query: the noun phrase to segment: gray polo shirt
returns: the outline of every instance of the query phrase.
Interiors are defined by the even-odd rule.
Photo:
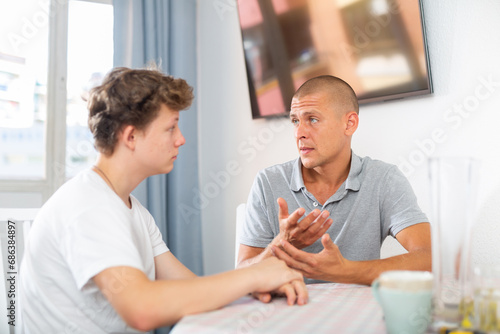
[[[279,232],[277,197],[282,197],[288,202],[289,214],[301,207],[306,210],[306,215],[316,208],[329,211],[333,223],[327,232],[346,259],[355,261],[379,259],[381,244],[388,235],[396,236],[400,231],[412,225],[429,221],[418,205],[416,197],[408,181],[396,166],[372,159],[368,157],[360,158],[352,152],[350,171],[347,179],[333,195],[324,203],[319,203],[311,193],[307,191],[302,178],[300,158],[267,168],[259,172],[256,177],[247,201],[245,223],[241,230],[239,242],[248,246],[265,248]],[[302,250],[316,254],[324,248],[318,239],[314,244]]]

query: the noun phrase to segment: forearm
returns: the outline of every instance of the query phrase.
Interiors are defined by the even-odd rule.
[[[334,270],[328,280],[340,283],[347,283],[369,285],[384,271],[393,270],[415,270],[432,271],[432,259],[431,250],[425,249],[418,250],[415,250],[409,253],[396,256],[384,259],[365,261],[346,261],[344,270]]]
[[[166,252],[162,254],[155,257],[155,270],[156,268],[155,279],[158,280],[168,280],[189,279],[194,278],[197,276],[179,261],[171,252]]]
[[[139,323],[130,324],[134,327],[145,331],[162,326],[174,324],[184,316],[216,309],[229,303],[255,290],[258,282],[258,277],[251,268],[245,268],[211,276],[201,277],[186,280],[150,281],[140,292],[137,296],[136,303],[141,304],[135,309],[143,314],[137,317]]]
[[[244,268],[262,261],[267,258],[271,257],[272,253],[269,247],[265,247],[262,252],[257,255],[253,257],[247,258],[243,260],[242,260],[237,264],[237,268]]]
[[[239,261],[237,265],[238,268],[243,268],[260,262],[270,257],[274,256],[271,249],[272,245],[279,247],[280,245],[280,237],[278,234],[266,248],[246,247],[243,252],[240,247],[240,256]]]

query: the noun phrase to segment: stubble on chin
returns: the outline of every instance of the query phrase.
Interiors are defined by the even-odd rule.
[[[311,160],[306,158],[300,157],[302,166],[307,169],[311,169],[314,168],[314,164]]]

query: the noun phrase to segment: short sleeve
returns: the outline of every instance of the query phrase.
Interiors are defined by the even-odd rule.
[[[384,235],[390,235],[394,237],[401,231],[406,228],[413,225],[429,221],[427,217],[420,208],[413,190],[409,182],[399,169],[393,165],[386,175],[386,179],[384,183],[384,187],[381,193],[381,217]]]
[[[123,210],[111,210],[107,207],[101,205],[76,216],[67,226],[62,236],[61,252],[64,256],[77,284],[79,290],[94,276],[103,270],[113,266],[130,266],[145,272],[139,251],[141,240],[136,237],[133,228],[132,216]]]
[[[265,203],[266,203],[264,193],[265,182],[264,181],[261,173],[259,173],[255,179],[248,197],[246,205],[245,220],[241,230],[239,241],[241,244],[253,247],[265,248],[273,240],[274,236],[270,221],[269,215]]]
[[[141,209],[141,213],[144,217],[145,222],[146,222],[153,250],[153,256],[155,257],[170,250],[168,248],[164,241],[161,233],[152,215],[136,200],[134,201],[139,205]]]

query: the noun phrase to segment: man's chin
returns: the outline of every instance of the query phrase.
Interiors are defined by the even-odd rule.
[[[167,168],[166,169],[163,173],[163,174],[167,174],[171,172],[173,170],[174,166],[172,165]]]
[[[171,172],[173,170],[174,166],[175,165],[171,164],[168,166],[164,166],[166,167],[162,168],[161,172],[157,173],[160,174],[167,174]]]
[[[310,159],[301,157],[301,162],[303,166],[304,167],[308,169],[311,169],[315,167],[315,166],[314,162]]]

